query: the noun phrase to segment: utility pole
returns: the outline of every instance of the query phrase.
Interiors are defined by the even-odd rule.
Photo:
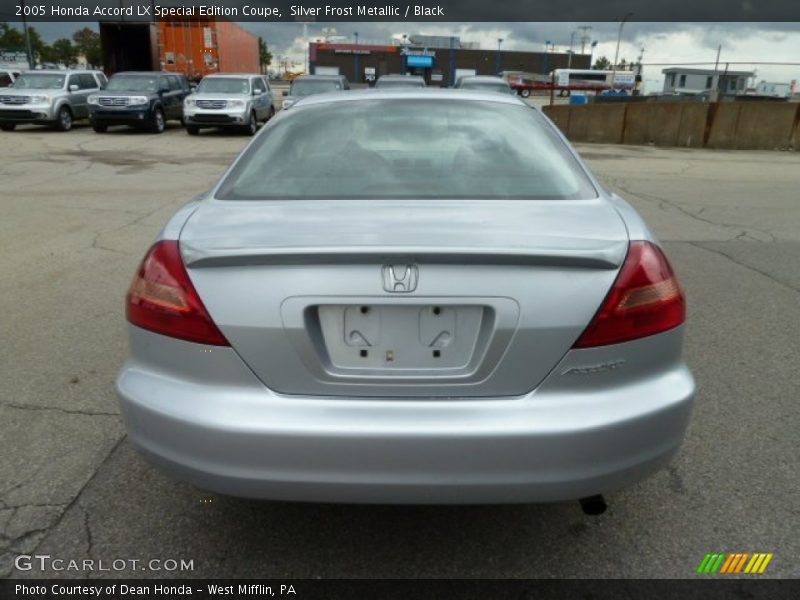
[[[568,61],[567,69],[571,68],[572,59],[574,51],[574,39],[577,32],[578,31],[573,31],[571,34]]]
[[[721,51],[721,43],[718,47],[715,63],[714,72],[714,78],[712,81],[712,89],[718,90],[719,86],[718,71],[720,57]]]
[[[29,32],[25,15],[25,1],[21,0],[20,4],[22,15],[22,23],[26,46],[26,52],[29,69],[33,70],[35,67],[30,37],[30,32]]]
[[[496,60],[496,66],[495,73],[499,75],[500,71],[501,63],[501,45],[503,41],[503,38],[498,38],[497,41],[498,42]]]
[[[611,84],[613,88],[616,82],[616,75],[617,65],[619,57],[619,52],[623,28],[627,21],[633,14],[632,12],[628,12],[620,21],[614,63],[612,67],[612,77]]]
[[[588,41],[589,43],[590,37],[587,33],[592,30],[592,26],[581,26],[577,28],[582,31],[581,40],[581,54],[585,54],[585,46]]]

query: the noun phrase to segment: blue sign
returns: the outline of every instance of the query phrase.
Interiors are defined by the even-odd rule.
[[[410,55],[406,57],[406,65],[409,67],[429,68],[433,67],[433,56],[417,55]]]

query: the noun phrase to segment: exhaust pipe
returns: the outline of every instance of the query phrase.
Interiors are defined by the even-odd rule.
[[[596,516],[604,513],[608,507],[603,496],[598,494],[590,497],[582,498],[579,500],[583,513],[587,515]]]

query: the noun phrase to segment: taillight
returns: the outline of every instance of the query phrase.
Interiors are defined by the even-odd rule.
[[[644,241],[632,241],[629,246],[628,254],[612,288],[587,328],[575,344],[575,348],[585,348],[619,343],[655,334],[674,328],[685,321],[685,299],[680,285],[669,263],[661,250],[652,243]]]
[[[181,257],[178,242],[174,240],[162,240],[152,246],[141,263],[129,289],[126,300],[126,316],[131,323],[139,327],[168,336],[208,345],[227,346],[228,342],[212,320],[191,282]]]

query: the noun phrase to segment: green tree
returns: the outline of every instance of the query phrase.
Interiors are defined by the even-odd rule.
[[[23,32],[5,22],[0,22],[0,49],[20,51],[24,50],[25,44]]]
[[[265,73],[272,60],[272,55],[269,51],[266,43],[261,36],[258,38],[259,56],[259,62],[262,73]]]
[[[60,63],[68,67],[74,65],[77,61],[78,51],[77,47],[72,44],[72,41],[66,38],[62,38],[55,41],[50,49],[49,54],[53,62]]]
[[[592,68],[596,70],[610,70],[612,67],[611,61],[605,56],[602,56],[597,58],[593,67]]]
[[[100,67],[102,63],[102,53],[99,33],[87,27],[86,27],[75,32],[72,37],[78,52],[84,56],[88,65],[92,67]]]

